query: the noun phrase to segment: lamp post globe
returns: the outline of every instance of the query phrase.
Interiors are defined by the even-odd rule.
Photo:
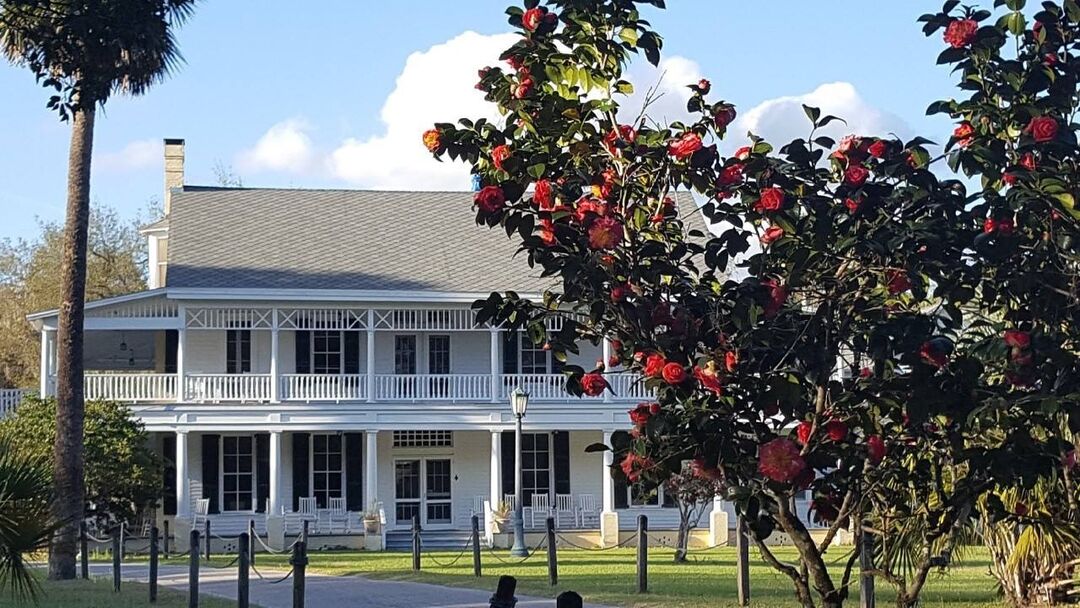
[[[514,538],[510,553],[515,557],[528,557],[528,551],[525,540],[523,513],[522,468],[522,421],[528,406],[529,394],[518,387],[510,395],[510,405],[516,421],[515,432],[515,497],[512,524]]]

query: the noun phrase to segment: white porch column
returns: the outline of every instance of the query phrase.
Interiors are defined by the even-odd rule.
[[[490,332],[490,367],[491,381],[490,385],[491,395],[491,403],[498,403],[500,396],[499,385],[500,387],[499,376],[500,367],[499,356],[499,329],[493,326],[489,328]]]
[[[373,308],[367,311],[366,344],[366,374],[367,378],[366,385],[367,402],[372,403],[375,401],[375,333],[374,329],[375,323],[375,316]]]
[[[490,460],[490,501],[492,510],[497,510],[503,499],[502,480],[502,470],[501,466],[502,462],[501,445],[501,431],[491,431],[491,437]]]
[[[278,311],[275,307],[272,312],[270,367],[271,382],[270,391],[270,398],[271,402],[276,403],[280,402],[280,393],[281,383],[279,359],[279,324]],[[273,457],[273,440],[271,446],[271,460]],[[271,489],[271,495],[273,498],[273,489]],[[280,436],[278,440],[280,445]]]
[[[618,514],[615,510],[614,503],[614,487],[610,467],[613,462],[613,455],[611,451],[604,451],[602,465],[602,481],[603,485],[602,504],[602,511],[600,517],[600,546],[607,547],[617,545],[619,541],[619,529]],[[604,430],[603,435],[603,443],[610,447],[613,430]]]
[[[281,499],[282,481],[282,437],[283,433],[280,431],[271,431],[269,445],[269,502],[268,515],[275,517],[280,516],[282,509]]]
[[[175,459],[177,508],[176,513],[177,518],[186,519],[191,519],[191,503],[188,467],[188,440],[189,434],[187,430],[176,430],[176,450]]]
[[[366,432],[366,447],[364,456],[365,472],[364,480],[365,484],[365,509],[378,501],[378,459],[377,455],[378,443],[378,431],[370,430]]]
[[[39,395],[44,398],[51,395],[50,379],[55,370],[55,364],[56,334],[55,330],[43,329],[41,333],[41,342],[40,365],[40,382]]]
[[[612,347],[610,339],[606,336],[603,338],[602,345],[603,369],[608,370],[612,352]],[[612,392],[606,389],[603,394],[603,401],[607,403],[611,402]]]
[[[723,506],[723,501],[720,496],[714,496],[712,503],[712,509],[710,515],[710,545],[726,545],[728,541],[729,529],[729,524],[728,515]]]
[[[182,304],[178,308],[178,314],[180,321],[180,325],[178,333],[176,360],[176,371],[177,375],[176,390],[176,402],[183,403],[186,397],[185,374],[185,362],[184,362],[186,346],[186,309]]]

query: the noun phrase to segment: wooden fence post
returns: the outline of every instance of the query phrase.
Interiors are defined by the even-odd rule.
[[[546,519],[547,541],[547,553],[549,582],[553,586],[557,585],[558,581],[558,573],[556,547],[555,524],[555,518],[550,516]]]
[[[256,560],[256,540],[255,523],[252,518],[249,522],[248,532],[249,548],[249,559],[251,564],[255,566]]]
[[[860,550],[860,608],[875,608],[875,583],[874,576],[868,573],[874,568],[874,558],[875,542],[873,534],[864,526],[861,535],[860,541],[861,545]]]
[[[120,543],[119,552],[120,550],[120,559],[123,560],[126,556],[126,524],[122,521],[119,527]]]
[[[170,538],[170,525],[167,519],[164,522],[163,545],[163,554],[166,560],[168,560],[170,552],[169,548]]]
[[[571,591],[566,591],[557,596],[556,601],[556,608],[583,608],[583,599],[578,593]]]
[[[211,562],[211,546],[212,542],[211,526],[211,522],[208,515],[205,521],[205,528],[204,537],[206,546],[205,547],[205,557],[206,561]]]
[[[294,545],[290,563],[293,567],[293,608],[304,608],[305,602],[305,578],[306,566],[308,562],[306,547],[306,542],[302,541]]]
[[[249,537],[247,533],[240,533],[238,541],[238,574],[237,581],[238,585],[237,594],[237,608],[248,608],[249,604],[249,551],[250,547],[249,542]]]
[[[421,548],[420,543],[421,541],[419,515],[414,515],[412,526],[412,570],[418,573],[421,569]]]
[[[157,601],[158,589],[158,578],[159,556],[158,537],[159,531],[157,527],[153,526],[150,533],[151,534],[149,550],[149,574],[148,578],[149,598],[149,603],[154,603]]]
[[[473,562],[474,576],[481,577],[482,573],[481,554],[479,536],[479,516],[474,514],[471,518],[472,535],[471,538],[473,558]]]
[[[302,536],[301,540],[306,546],[309,541],[309,521],[305,519],[302,523]]]
[[[740,514],[736,519],[737,576],[737,594],[739,606],[748,606],[750,598],[749,548],[749,539],[747,535],[745,521]]]
[[[189,593],[188,604],[189,608],[198,608],[199,602],[199,542],[200,536],[197,528],[190,531],[189,570]]]
[[[647,520],[647,516],[641,513],[638,517],[637,538],[637,579],[638,593],[647,593],[648,589],[648,576],[647,571],[648,549]]]
[[[122,534],[122,528],[118,528],[114,533],[112,540],[112,558],[113,592],[119,592],[121,588],[121,556]]]
[[[80,522],[80,533],[81,575],[82,579],[87,580],[89,579],[89,571],[87,526],[85,521]]]
[[[517,602],[515,595],[517,580],[512,576],[504,575],[499,578],[496,591],[489,601],[489,608],[514,608]]]

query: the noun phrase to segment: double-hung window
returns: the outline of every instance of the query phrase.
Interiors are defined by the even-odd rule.
[[[244,329],[229,329],[226,336],[226,371],[230,374],[239,374],[251,372],[251,331]]]
[[[312,372],[316,374],[342,374],[342,335],[340,331],[313,331],[312,336]]]
[[[342,436],[337,434],[314,434],[312,438],[312,493],[319,508],[328,508],[330,498],[339,498],[343,496],[343,480],[344,476]]]

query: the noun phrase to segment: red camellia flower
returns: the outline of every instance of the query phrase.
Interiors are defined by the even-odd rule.
[[[485,213],[495,213],[502,210],[506,202],[506,198],[501,188],[497,186],[486,186],[474,195],[474,201],[478,208]]]
[[[787,288],[774,279],[768,279],[762,282],[762,286],[767,289],[769,298],[764,307],[764,312],[767,317],[775,316],[786,302],[787,296]]]
[[[528,96],[533,88],[534,82],[530,77],[524,77],[519,81],[518,85],[514,88],[513,95],[515,99],[522,99]]]
[[[613,249],[619,245],[623,238],[624,234],[623,224],[613,217],[600,217],[591,224],[588,229],[588,239],[590,248],[596,250],[609,250]]]
[[[824,429],[826,434],[832,441],[837,442],[843,441],[847,436],[848,432],[848,428],[846,424],[839,420],[833,419],[826,422]]]
[[[700,90],[701,94],[708,94],[711,89],[711,84],[709,80],[705,79],[700,79],[697,86]]]
[[[491,154],[492,162],[495,167],[500,170],[503,170],[503,163],[513,154],[507,145],[499,145],[492,149]]]
[[[759,450],[759,458],[758,469],[761,474],[774,481],[784,483],[789,483],[796,479],[804,470],[806,466],[800,454],[798,446],[789,440],[782,438],[777,438],[761,446]]]
[[[435,129],[429,129],[423,133],[423,142],[425,146],[429,151],[434,153],[441,145],[440,132]]]
[[[774,225],[766,229],[760,239],[760,240],[763,245],[769,245],[785,235],[783,228]]]
[[[629,143],[633,143],[636,139],[636,132],[632,126],[628,125],[618,125],[617,128],[611,131],[605,136],[603,141],[605,146],[610,153],[614,155],[619,155],[622,153],[616,145],[619,140]]]
[[[703,147],[701,137],[696,133],[692,132],[688,132],[668,144],[668,152],[674,157],[679,160],[684,160],[688,158]]]
[[[963,121],[954,129],[953,136],[956,141],[956,143],[962,147],[968,146],[971,142],[974,136],[974,129],[971,123],[967,121]]]
[[[1015,348],[1029,348],[1031,341],[1030,333],[1025,331],[1010,329],[1004,331],[1004,340],[1007,346]]]
[[[877,139],[869,146],[867,150],[870,155],[876,158],[884,158],[888,151],[888,144],[883,140]]]
[[[612,287],[610,294],[612,302],[623,302],[632,292],[632,287],[628,284],[620,284]]]
[[[851,186],[858,187],[863,185],[869,176],[869,171],[864,167],[860,165],[852,165],[845,170],[844,177],[844,182]]]
[[[796,428],[796,436],[799,442],[804,445],[808,443],[813,429],[813,423],[809,421],[801,421]]]
[[[884,458],[886,454],[886,446],[882,437],[878,435],[870,435],[866,441],[867,451],[870,463],[876,465],[880,463]]]
[[[652,460],[648,458],[639,456],[631,452],[625,456],[620,466],[629,481],[634,483],[640,480],[641,474],[644,470],[650,469],[653,465]]]
[[[1029,509],[1025,502],[1017,501],[1015,505],[1014,510],[1015,514],[1021,517],[1025,516],[1029,513]]]
[[[780,187],[770,187],[761,191],[760,198],[756,206],[759,211],[777,211],[782,208],[785,200],[785,193]]]
[[[1056,137],[1059,127],[1058,121],[1054,118],[1049,116],[1039,116],[1032,118],[1025,130],[1026,132],[1030,133],[1034,140],[1038,143],[1044,143],[1052,140]]]
[[[544,218],[540,220],[539,237],[546,247],[551,247],[557,244],[557,239],[554,228],[554,222],[550,219]]]
[[[747,145],[736,150],[733,155],[736,159],[745,161],[749,158],[752,152],[751,148]]]
[[[630,418],[634,425],[642,428],[652,416],[660,412],[660,407],[658,403],[639,403],[635,408],[629,411]]]
[[[923,343],[920,347],[919,352],[920,358],[926,363],[939,368],[945,366],[948,361],[948,353],[938,346],[935,342],[931,340]]]
[[[856,213],[859,209],[863,200],[862,197],[847,197],[844,202],[845,205],[851,214]]]
[[[888,290],[891,295],[896,295],[908,290],[913,286],[907,274],[904,270],[896,269],[888,271]]]
[[[737,351],[728,351],[725,353],[724,364],[725,370],[729,373],[733,373],[737,368],[739,361],[739,357]]]
[[[740,184],[743,180],[743,164],[733,164],[722,169],[719,174],[716,183],[718,187],[726,187]]]
[[[681,364],[674,362],[667,362],[662,369],[662,377],[668,384],[675,385],[679,385],[686,381],[687,375],[685,368]]]
[[[581,380],[581,386],[584,394],[594,397],[603,393],[608,384],[603,375],[597,372],[585,373]]]
[[[693,371],[693,375],[702,388],[711,392],[718,396],[723,395],[723,387],[717,374],[712,368],[703,368],[699,366],[694,366]]]
[[[714,115],[714,124],[717,129],[724,129],[733,122],[737,115],[736,110],[734,106],[724,106],[719,108]],[[736,152],[736,157],[739,155]]]
[[[954,48],[962,48],[968,46],[974,41],[978,26],[976,21],[972,19],[955,19],[949,23],[944,34],[944,41]]]
[[[1029,152],[1021,156],[1020,160],[1018,164],[1029,171],[1036,171],[1036,161],[1034,155]]]
[[[714,466],[708,465],[703,458],[698,457],[691,460],[691,473],[696,477],[712,481],[718,481],[723,479],[723,473],[718,467]]]
[[[535,31],[540,26],[548,12],[546,8],[540,7],[537,7],[526,10],[522,16],[522,25],[525,30],[531,32]]]
[[[859,377],[865,379],[873,377],[873,371],[868,367],[862,367],[859,371]]]
[[[648,355],[644,367],[644,374],[649,377],[660,377],[667,362],[663,356],[657,353]]]
[[[546,179],[542,179],[537,181],[534,188],[533,199],[538,205],[539,210],[544,211],[551,211],[554,207],[554,192],[550,181]]]
[[[577,202],[574,214],[575,219],[580,223],[584,224],[592,215],[601,216],[607,215],[607,205],[602,201],[592,198],[584,197]]]

